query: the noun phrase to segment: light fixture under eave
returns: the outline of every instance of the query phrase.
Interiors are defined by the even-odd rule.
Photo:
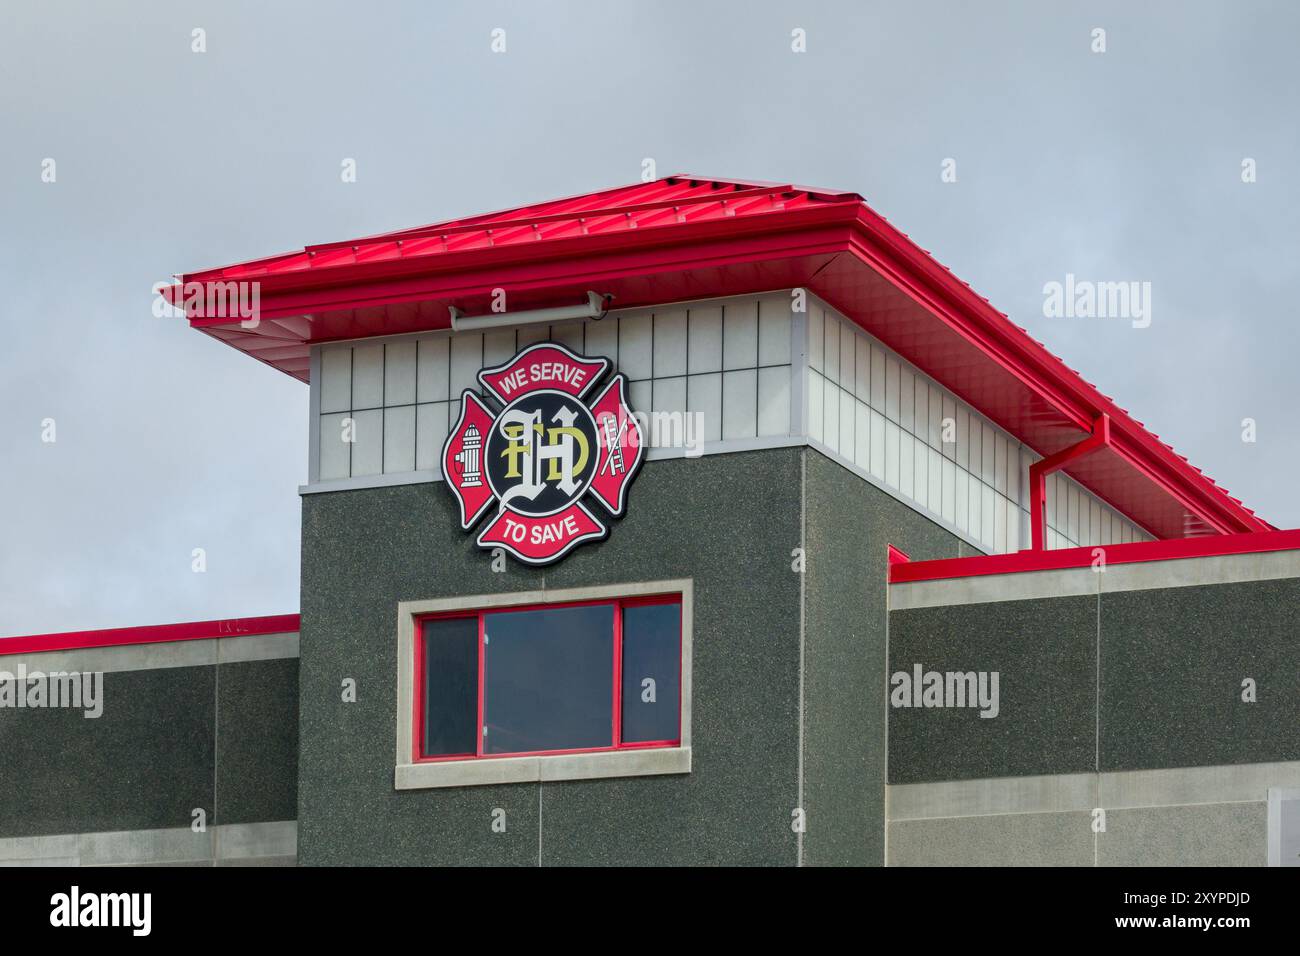
[[[549,323],[583,319],[599,319],[605,314],[608,302],[614,297],[588,290],[586,303],[579,305],[553,307],[512,312],[489,313],[485,315],[467,316],[454,306],[449,307],[451,326],[454,331],[474,331],[523,325]]]

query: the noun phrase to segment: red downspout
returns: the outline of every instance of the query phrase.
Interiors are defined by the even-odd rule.
[[[1031,465],[1029,475],[1031,504],[1032,550],[1043,551],[1046,547],[1046,526],[1045,511],[1046,499],[1045,480],[1047,475],[1060,469],[1068,463],[1110,444],[1110,420],[1108,415],[1102,414],[1094,421],[1092,434],[1078,443],[1060,451]]]

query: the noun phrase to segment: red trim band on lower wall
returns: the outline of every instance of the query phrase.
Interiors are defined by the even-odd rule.
[[[1106,564],[1118,564],[1300,549],[1300,529],[1294,530],[1217,535],[1188,539],[1164,540],[1042,551],[1021,551],[1016,553],[899,563],[889,565],[889,580],[891,584],[985,575],[1089,567],[1095,560],[1097,551],[1102,550]]]
[[[300,625],[300,614],[279,615],[96,630],[0,638],[0,656],[24,653],[225,638],[230,637],[298,633]]]

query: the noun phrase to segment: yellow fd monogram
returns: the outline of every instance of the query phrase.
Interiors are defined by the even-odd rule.
[[[573,475],[583,473],[591,452],[587,436],[573,424],[578,414],[571,409],[562,408],[552,416],[553,425],[543,424],[541,410],[531,412],[515,409],[503,414],[497,424],[508,443],[499,454],[508,461],[505,478],[518,480],[502,497],[502,502],[518,497],[533,500],[550,481],[566,494],[572,495],[580,488]]]

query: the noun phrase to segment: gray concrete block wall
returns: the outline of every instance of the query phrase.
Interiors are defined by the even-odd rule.
[[[1267,862],[1269,841],[1267,801],[1271,788],[1294,789],[1300,782],[1300,761],[1170,769],[1017,777],[896,785],[888,787],[888,857],[890,865],[1215,866],[1261,866]]]
[[[960,540],[934,523],[817,452],[809,450],[806,461],[806,531],[804,797],[808,825],[802,846],[805,865],[880,865],[884,862],[885,702],[880,690],[885,682],[887,553],[891,543],[917,560],[959,556]]]
[[[5,768],[0,794],[0,841],[44,837],[73,840],[72,846],[115,833],[189,831],[196,807],[205,810],[207,826],[293,821],[296,810],[296,757],[297,661],[292,658],[189,666],[152,666],[137,670],[106,670],[103,675],[103,714],[88,720],[80,709],[0,709],[0,765]],[[168,649],[159,644],[142,656],[155,663]],[[61,667],[75,670],[78,652],[67,652]],[[0,668],[14,666],[14,658],[0,658]]]
[[[889,673],[913,674],[916,663],[926,671],[999,673],[999,713],[984,719],[976,708],[889,708],[890,783],[900,783],[1037,774],[1060,774],[1096,769],[1096,596],[1054,598],[912,609],[890,613]]]
[[[1200,866],[1215,867],[1264,866],[1267,862],[1267,802],[1246,802],[1164,807],[1147,807],[1113,810],[1107,814],[1107,831],[1097,835],[1097,864],[1103,866]]]
[[[889,822],[889,866],[1036,866],[1215,867],[1264,866],[1267,858],[1267,803],[1254,802],[1108,810],[1105,831],[1093,833],[1093,813],[1086,811],[994,814]]]
[[[889,866],[1092,866],[1094,861],[1094,839],[1090,829],[1091,815],[1085,811],[1066,813],[1003,814],[891,822],[889,829]]]
[[[1300,632],[1293,625],[1300,602],[1300,578],[1107,591],[1063,597],[1030,597],[896,609],[890,612],[890,673],[922,662],[927,670],[999,671],[1000,714],[983,720],[973,711],[948,708],[890,708],[890,781],[900,783],[1094,771],[1114,771],[1300,760]],[[1064,573],[1096,588],[1096,573],[1082,569]],[[1255,703],[1241,699],[1246,677],[1258,686]],[[1006,575],[1006,590],[1014,592],[1028,576]]]
[[[890,710],[889,863],[898,865],[986,863],[1125,866],[1249,866],[1266,864],[1269,844],[1267,793],[1300,784],[1300,633],[1293,624],[1300,597],[1295,554],[1188,559],[1108,568],[1102,575],[1083,569],[895,586],[898,607],[890,612],[891,670],[919,659],[928,671],[1000,669],[1000,715],[992,721],[949,708]],[[1242,700],[1244,678],[1256,682],[1256,702]]]
[[[300,736],[299,847],[303,864],[665,864],[699,862],[789,865],[796,861],[797,840],[789,821],[797,800],[799,579],[789,565],[799,541],[800,449],[648,462],[631,489],[629,510],[604,543],[583,546],[550,569],[530,569],[511,562],[504,574],[491,571],[491,559],[456,524],[452,498],[441,483],[305,496],[304,513]],[[692,773],[685,775],[396,792],[393,786],[397,602],[438,597],[671,579],[693,578],[695,597]],[[343,704],[339,687],[346,676],[358,680],[358,702]],[[492,832],[492,811],[506,810],[506,832]]]
[[[101,717],[90,719],[74,708],[0,709],[0,766],[4,766],[4,785],[0,787],[0,837],[9,837],[189,826],[193,807],[213,808],[214,785],[215,668],[209,666],[104,673],[103,679],[104,708]]]
[[[219,823],[238,824],[297,819],[298,729],[298,660],[288,659],[231,662],[218,665],[215,793],[214,802]]]
[[[884,818],[883,680],[886,552],[890,542],[921,557],[957,556],[956,538],[815,451],[793,448],[648,462],[632,489],[628,513],[604,543],[582,547],[549,569],[530,569],[511,562],[503,574],[456,524],[452,499],[441,483],[322,494],[304,497],[301,705],[300,858],[304,864],[500,864],[533,865],[882,863]],[[689,577],[694,583],[692,771],[681,775],[405,791],[393,790],[397,602],[452,596],[613,584]],[[359,701],[343,704],[339,686],[346,676],[358,679]],[[802,796],[808,830],[801,837],[790,826]],[[806,547],[808,574],[792,570],[793,550]],[[506,810],[506,833],[491,832],[492,810]],[[800,610],[805,601],[802,701]]]
[[[1113,770],[1300,760],[1300,630],[1295,623],[1300,610],[1300,579],[1285,579],[1126,591],[1100,594],[1101,675],[1100,684],[1100,770]],[[1256,703],[1242,702],[1243,680],[1250,677],[1257,685]]]

